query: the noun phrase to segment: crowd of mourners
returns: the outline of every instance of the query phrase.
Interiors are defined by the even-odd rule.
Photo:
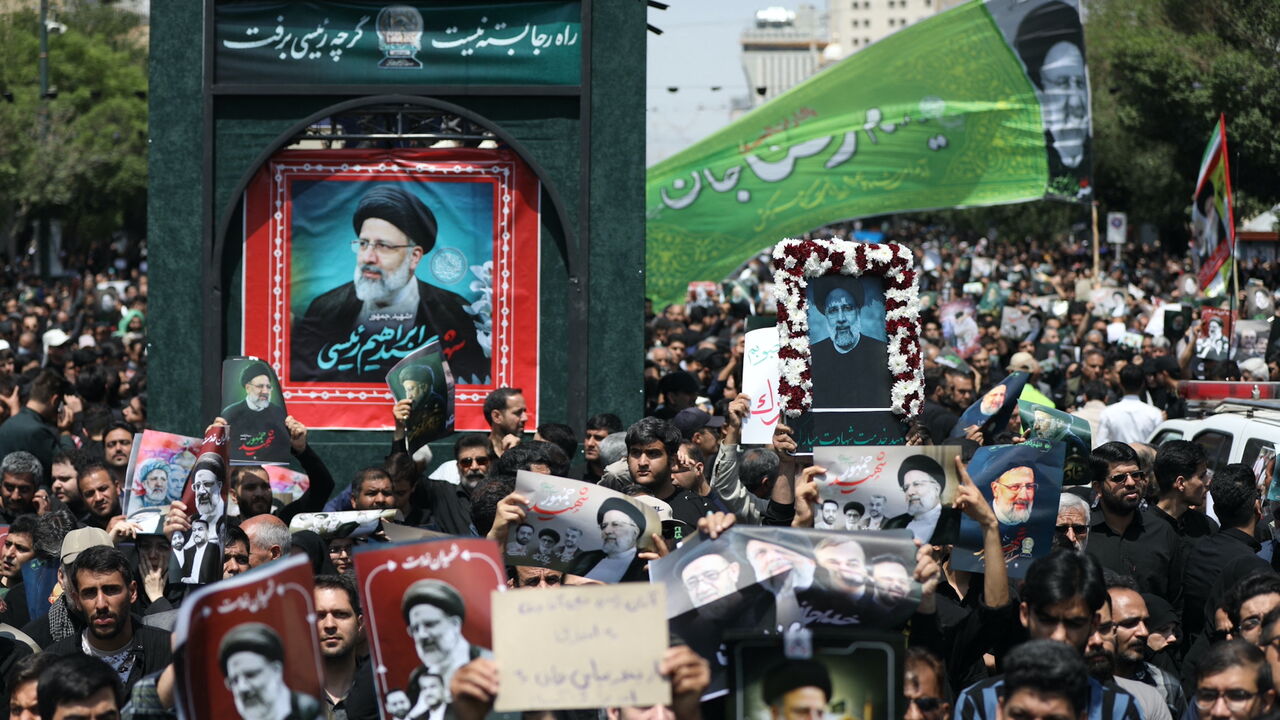
[[[987,553],[982,574],[955,569],[947,546],[921,546],[913,575],[923,595],[915,614],[900,628],[908,646],[901,683],[906,718],[1105,720],[1280,717],[1274,679],[1280,679],[1280,555],[1264,484],[1246,464],[1213,468],[1201,445],[1181,440],[1147,444],[1156,423],[1189,412],[1176,384],[1195,377],[1277,379],[1277,363],[1198,362],[1193,352],[1195,321],[1181,340],[1145,334],[1157,301],[1184,302],[1175,280],[1191,270],[1181,258],[1153,251],[1103,259],[1108,285],[1124,288],[1123,306],[1102,312],[1087,298],[1094,285],[1088,248],[1070,242],[996,242],[913,227],[888,233],[915,248],[928,307],[921,314],[927,403],[908,434],[912,444],[957,444],[966,462],[979,446],[1020,442],[1019,428],[972,428],[956,439],[950,432],[968,405],[1012,370],[1030,373],[1025,394],[1087,420],[1094,434],[1086,482],[1063,489],[1052,550],[1013,581],[999,552]],[[733,277],[724,301],[705,295],[646,316],[645,416],[594,415],[580,429],[550,421],[531,429],[520,389],[498,388],[483,403],[489,433],[457,434],[448,459],[410,454],[399,431],[390,451],[350,478],[333,478],[301,422],[288,421],[293,455],[310,478],[306,492],[286,503],[273,497],[267,471],[251,464],[232,467],[227,535],[220,561],[224,580],[300,553],[311,562],[324,691],[322,713],[331,718],[481,718],[491,713],[503,670],[488,658],[462,658],[441,693],[379,708],[352,558],[360,546],[382,540],[290,532],[290,519],[303,512],[392,509],[399,524],[508,543],[527,511],[513,489],[520,469],[572,478],[659,500],[673,520],[713,538],[734,525],[813,527],[818,498],[813,470],[784,424],[768,445],[745,447],[740,440],[752,399],[742,394],[744,338],[749,318],[768,315],[770,274],[759,257]],[[176,718],[171,630],[191,586],[170,575],[171,539],[196,531],[177,502],[157,534],[145,534],[122,516],[121,501],[134,434],[146,428],[145,260],[108,246],[80,261],[97,270],[56,282],[14,274],[0,291],[0,521],[9,526],[0,551],[0,682],[12,718]],[[710,663],[674,637],[660,670],[673,684],[671,706],[526,713],[527,717],[696,718],[725,714],[725,699],[702,701],[711,679]],[[773,718],[829,718],[830,681],[813,681],[801,665],[763,683]],[[976,311],[977,347],[961,355],[944,334],[938,308],[967,295],[977,302],[995,284],[1001,296],[994,308]],[[546,568],[508,567],[509,587],[523,591],[591,581]],[[992,509],[966,476],[954,505],[982,528],[989,547],[997,523]],[[1009,337],[1000,333],[1003,306],[1040,314],[1034,336]],[[1271,263],[1247,263],[1240,275],[1274,289],[1280,268]],[[1107,326],[1118,320],[1143,337],[1137,347],[1109,339]],[[1029,301],[1049,294],[1067,303],[1060,316]],[[975,275],[975,257],[992,258],[997,272]],[[286,706],[275,718],[301,716]]]

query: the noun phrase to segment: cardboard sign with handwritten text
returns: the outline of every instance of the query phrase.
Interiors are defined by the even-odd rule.
[[[305,556],[282,559],[191,593],[181,605],[173,632],[178,716],[183,720],[220,720],[239,717],[270,717],[271,709],[287,703],[293,710],[291,717],[315,718],[323,715],[320,651],[314,618],[313,572]]]
[[[496,711],[551,710],[664,705],[671,702],[671,685],[657,671],[668,644],[665,588],[658,584],[627,583],[611,586],[564,587],[553,590],[492,594],[495,660],[503,670],[500,692],[495,705]]]
[[[751,399],[751,407],[742,429],[742,445],[765,445],[771,442],[782,411],[778,390],[780,372],[778,361],[779,338],[776,326],[749,331],[746,336],[744,350],[743,381],[743,393]]]
[[[354,560],[355,576],[364,612],[379,708],[385,720],[393,719],[387,711],[415,698],[439,695],[447,703],[449,680],[460,666],[474,659],[491,656],[490,593],[505,590],[507,577],[495,542],[476,538],[447,538],[435,540],[369,546],[357,551]],[[440,682],[440,692],[423,693],[428,684]]]
[[[663,531],[656,512],[649,506],[615,491],[594,484],[521,470],[517,472],[516,492],[526,498],[529,504],[524,522],[510,529],[504,554],[507,565],[544,567],[608,583],[645,580],[644,560],[639,557],[640,552],[654,549],[652,535]]]

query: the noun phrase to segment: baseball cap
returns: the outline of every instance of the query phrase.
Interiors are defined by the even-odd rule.
[[[90,548],[101,546],[113,548],[113,544],[107,532],[99,528],[87,527],[70,531],[65,536],[62,543],[60,553],[61,564],[66,565],[73,563],[81,552]]]
[[[718,428],[724,425],[726,419],[722,416],[714,416],[696,408],[686,408],[675,415],[671,422],[681,431],[683,439],[690,440],[695,432],[705,427]]]
[[[1021,371],[1034,374],[1040,370],[1039,364],[1030,353],[1024,352],[1017,352],[1012,357],[1007,368],[1009,372]]]

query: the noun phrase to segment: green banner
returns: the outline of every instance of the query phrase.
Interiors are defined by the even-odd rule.
[[[682,301],[688,281],[722,279],[752,255],[780,240],[843,219],[914,210],[1013,203],[1052,197],[1082,201],[1091,197],[1088,90],[1079,13],[1073,3],[1039,0],[1020,3],[973,1],[910,26],[851,56],[680,153],[648,169],[646,188],[648,294],[658,305]]]
[[[521,2],[468,2],[464,0],[400,2],[310,1],[304,2],[254,2],[216,4],[215,73],[217,83],[274,84],[436,84],[459,85],[579,85],[583,45],[580,0],[556,0]]]

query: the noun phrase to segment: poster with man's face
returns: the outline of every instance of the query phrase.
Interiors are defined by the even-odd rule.
[[[969,299],[951,300],[941,305],[939,312],[943,336],[947,343],[955,348],[961,357],[966,359],[979,348],[980,332],[976,319],[976,311],[973,301]]]
[[[150,532],[158,532],[170,502],[182,499],[183,490],[201,444],[201,439],[152,430],[145,430],[135,437],[126,473],[125,492],[122,498],[123,512],[130,521],[141,525]]]
[[[537,422],[539,216],[537,179],[513,151],[476,149],[380,150],[283,150],[267,163],[245,192],[245,257],[254,259],[244,264],[243,352],[272,360],[293,414],[310,428],[390,429],[392,420],[386,406],[394,397],[385,384],[389,370],[435,337],[457,383],[457,429],[487,430],[482,408],[484,396],[501,385],[523,388],[532,424]]]
[[[779,633],[791,627],[896,629],[912,614],[920,598],[920,585],[913,580],[916,548],[909,531],[825,531],[777,527],[735,526],[714,541],[698,534],[667,556],[649,564],[651,581],[665,584],[671,633],[709,661],[713,669],[712,690],[724,687],[725,634],[749,630]]]
[[[1007,426],[1022,390],[1029,378],[1028,373],[1019,371],[1010,374],[1001,380],[988,390],[963,412],[952,430],[950,437],[964,437],[967,428],[976,425],[985,432],[989,431],[1000,432]]]
[[[968,465],[968,471],[976,486],[991,505],[997,519],[1004,556],[1010,577],[1022,578],[1033,559],[1049,554],[1056,522],[1059,496],[1062,488],[1065,444],[1033,439],[1017,445],[979,447]],[[982,536],[978,524],[965,516],[961,522],[960,538],[952,553],[953,566],[958,569],[983,573]]]
[[[1271,324],[1268,320],[1246,319],[1235,322],[1235,343],[1236,351],[1234,359],[1238,363],[1253,358],[1260,358],[1265,360],[1267,344]]]
[[[1210,361],[1224,361],[1230,357],[1230,342],[1234,328],[1234,312],[1228,309],[1201,307],[1201,314],[1199,332],[1195,340],[1195,357]]]
[[[188,533],[176,532],[172,538],[172,555],[169,578],[187,584],[202,584],[215,582],[222,577],[222,548],[225,542],[228,490],[227,427],[218,425],[211,426],[201,442],[181,497],[191,526]]]
[[[387,375],[386,382],[397,402],[408,398],[411,402],[410,414],[405,424],[406,439],[410,452],[414,452],[427,443],[452,432],[454,421],[454,380],[441,349],[440,342],[437,337],[397,363]]]
[[[1041,405],[1023,400],[1018,400],[1019,415],[1025,436],[1029,439],[1040,439],[1052,443],[1061,443],[1065,445],[1063,485],[1086,485],[1090,483],[1089,458],[1092,445],[1091,428],[1085,419]]]
[[[988,3],[987,7],[1010,46],[1022,62],[1028,77],[1035,89],[1041,112],[1048,167],[1048,193],[1063,199],[1082,201],[1092,196],[1091,119],[1090,93],[1085,56],[1084,34],[1077,2],[1073,0],[1029,0],[1017,3]]]
[[[806,288],[812,382],[815,444],[868,445],[904,443],[903,425],[890,410],[893,377],[889,370],[883,282],[880,277],[832,275],[810,279]],[[865,382],[848,382],[851,377],[862,378]]]
[[[903,716],[902,684],[905,641],[902,634],[857,630],[824,629],[813,633],[812,639],[798,647],[779,635],[739,636],[727,643],[730,665],[733,669],[733,717],[751,720],[770,720],[795,717],[862,718],[866,720],[892,720]]]
[[[285,720],[315,720],[325,715],[313,592],[313,572],[305,557],[297,556],[281,559],[189,594],[181,607],[173,632],[178,716],[184,720]]]
[[[507,577],[496,543],[483,539],[446,538],[437,540],[367,546],[355,553],[355,576],[365,617],[371,664],[386,671],[375,673],[375,688],[382,720],[402,720],[407,717],[435,717],[450,700],[448,688],[454,672],[476,658],[491,658],[491,592],[505,590]]]
[[[951,507],[959,482],[954,462],[959,453],[959,446],[884,446],[880,447],[815,447],[814,464],[827,469],[825,475],[818,476],[819,504],[814,514],[814,528],[819,529],[852,531],[857,530],[908,529],[921,543],[942,545],[955,543],[960,515]]]
[[[289,524],[290,532],[313,531],[324,539],[355,537],[367,537],[381,528],[384,520],[390,522],[395,518],[396,513],[395,509],[377,509],[373,510],[354,510],[331,512],[301,513],[294,515]]]
[[[544,567],[607,583],[643,580],[645,562],[638,553],[654,549],[653,534],[662,535],[662,523],[653,509],[641,502],[609,489],[591,483],[518,470],[515,492],[528,499],[525,522],[510,528],[504,554],[507,565]]]
[[[251,357],[224,358],[222,377],[222,409],[219,415],[229,424],[229,452],[232,462],[260,464],[287,464],[291,459],[290,436],[284,420],[288,415],[275,370],[265,362]]]

